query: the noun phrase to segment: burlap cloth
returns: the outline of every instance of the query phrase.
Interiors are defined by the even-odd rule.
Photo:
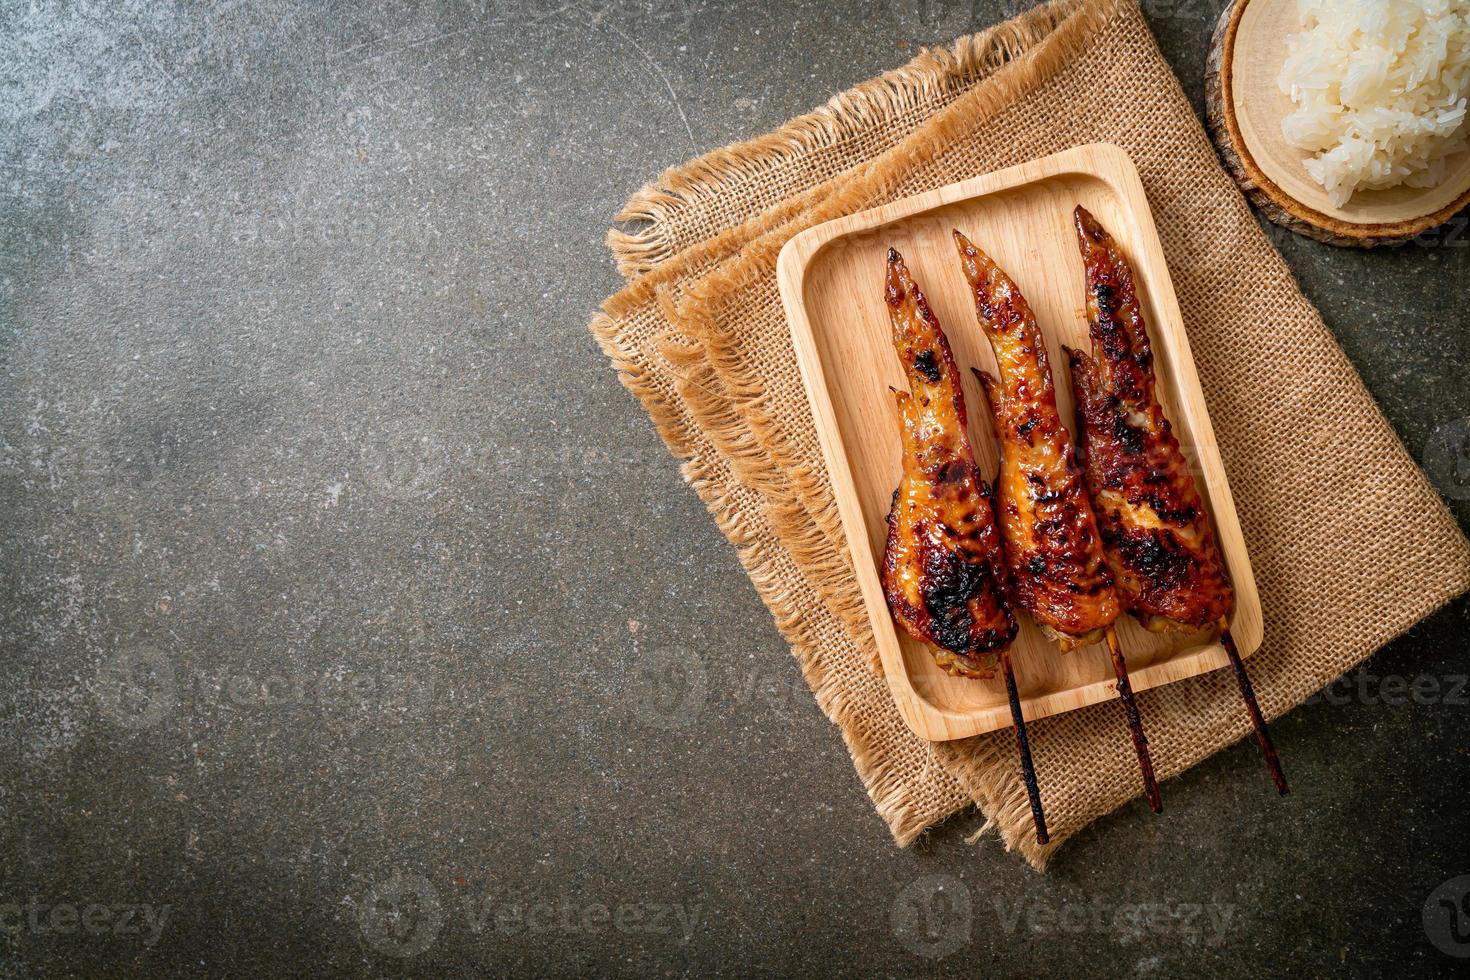
[[[794,358],[773,272],[779,249],[792,234],[823,221],[1082,144],[1105,140],[1124,146],[1138,166],[1157,222],[1260,587],[1265,619],[1265,646],[1249,663],[1262,706],[1271,718],[1290,709],[1470,585],[1470,549],[1448,511],[1394,434],[1217,161],[1211,145],[1133,0],[1058,0],[847,91],[775,132],[673,168],[631,198],[609,240],[628,286],[609,299],[591,327],[627,387],[637,396],[730,541],[795,654],[822,709],[841,731],[868,793],[900,845],[973,802],[1038,869],[1062,840],[1141,792],[1136,761],[1113,702],[1035,722],[1029,730],[1055,844],[1036,847],[1011,731],[935,745],[915,737],[901,721],[879,669]],[[1175,775],[1247,733],[1249,724],[1227,670],[1140,695],[1159,777]],[[1257,790],[1266,775],[1253,769],[1238,776]]]

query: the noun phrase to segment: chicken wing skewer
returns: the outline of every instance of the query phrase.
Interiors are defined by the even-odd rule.
[[[979,322],[996,355],[999,379],[977,370],[1003,457],[997,481],[997,509],[1013,601],[1029,612],[1041,630],[1065,651],[1106,638],[1150,806],[1157,813],[1163,808],[1142,724],[1113,627],[1124,606],[1113,583],[1082,475],[1073,457],[1070,438],[1057,407],[1045,342],[1028,302],[1005,272],[960,232],[952,232],[976,306]]]
[[[1083,470],[1112,572],[1127,610],[1151,631],[1192,633],[1216,627],[1227,652],[1258,741],[1280,793],[1290,791],[1227,621],[1234,594],[1199,492],[1178,443],[1156,397],[1151,346],[1129,265],[1116,243],[1087,210],[1078,205],[1073,219],[1086,271],[1087,306],[1092,356],[1067,348],[1078,419],[1078,461]]]
[[[888,249],[885,296],[893,331],[893,343],[908,380],[909,391],[894,391],[903,424],[902,477],[891,506],[881,577],[887,602],[897,623],[912,637],[932,647],[937,663],[950,674],[976,678],[992,677],[997,659],[1004,670],[1025,780],[1039,843],[1049,840],[1012,669],[1006,651],[1018,628],[1007,601],[1001,539],[993,511],[991,490],[975,463],[960,378],[946,336],[898,252]]]

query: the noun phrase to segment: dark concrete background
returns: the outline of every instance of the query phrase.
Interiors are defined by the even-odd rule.
[[[1167,785],[1162,819],[1135,804],[1091,827],[1039,877],[960,817],[903,852],[894,847],[732,553],[585,331],[590,312],[619,282],[601,238],[618,204],[652,174],[699,151],[760,132],[932,44],[996,21],[1014,2],[467,4],[79,3],[5,6],[0,41],[0,331],[0,534],[3,538],[0,974],[266,973],[721,974],[1449,974],[1467,962],[1451,956],[1441,884],[1468,872],[1466,603],[1444,610],[1274,729],[1297,793],[1278,801],[1252,746],[1238,745]],[[1406,442],[1469,524],[1470,238],[1462,222],[1410,246],[1359,254],[1280,235],[1281,249]],[[1152,0],[1147,9],[1160,41],[1195,103],[1216,0]],[[644,669],[681,649],[708,659],[705,686],[670,706]]]

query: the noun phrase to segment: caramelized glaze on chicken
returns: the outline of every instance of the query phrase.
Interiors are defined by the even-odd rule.
[[[1067,650],[1099,640],[1121,612],[1121,603],[1112,583],[1082,476],[1073,459],[1069,435],[1057,408],[1044,339],[1027,300],[1006,273],[957,230],[954,237],[976,305],[978,320],[996,355],[999,379],[976,370],[987,398],[1002,456],[996,483],[996,508],[1003,537],[1012,600],[1030,613],[1040,629]]]
[[[887,602],[896,621],[911,636],[934,647],[937,663],[951,674],[973,677],[992,677],[998,652],[1012,641],[1018,628],[1005,599],[1001,543],[992,508],[991,491],[978,470],[968,436],[966,412],[959,377],[947,339],[899,254],[888,250],[885,294],[896,352],[904,366],[910,391],[894,391],[903,426],[902,477],[891,507],[881,576]]]
[[[1156,396],[1151,346],[1130,268],[1115,241],[1080,205],[1073,216],[1086,271],[1087,309],[1092,355],[1067,350],[1078,417],[1078,453],[1113,573],[1127,609],[1150,630],[1198,631],[1209,627],[1230,609],[1234,597],[1203,503],[1178,442]]]

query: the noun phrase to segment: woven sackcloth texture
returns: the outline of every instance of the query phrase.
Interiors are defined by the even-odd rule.
[[[1126,148],[1141,173],[1168,260],[1262,596],[1266,641],[1250,665],[1262,708],[1278,717],[1470,585],[1470,545],[1380,413],[1230,181],[1133,0],[1058,0],[857,87],[776,132],[675,167],[630,199],[609,239],[628,286],[607,301],[591,328],[629,389],[639,398],[729,540],[789,643],[822,709],[840,729],[871,799],[901,845],[960,808],[977,803],[1007,843],[1039,869],[1062,840],[1141,792],[1135,759],[1112,702],[1038,721],[1029,728],[1054,844],[1036,846],[1010,731],[932,745],[905,728],[882,678],[795,362],[774,276],[778,250],[792,235],[817,223],[1085,143],[1108,141]],[[1227,671],[1140,694],[1159,777],[1171,777],[1248,733],[1249,725]]]

